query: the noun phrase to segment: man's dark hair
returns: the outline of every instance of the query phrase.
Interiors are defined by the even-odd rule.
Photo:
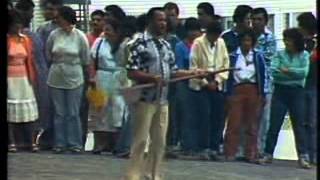
[[[57,6],[62,6],[63,4],[63,0],[42,0],[44,1],[40,1],[40,6],[41,8],[45,8],[48,4],[51,4]]]
[[[308,33],[313,34],[317,33],[317,21],[314,15],[310,12],[303,12],[305,13],[301,13],[297,18],[298,23],[299,27],[305,29]]]
[[[58,11],[59,15],[65,20],[71,24],[74,24],[72,25],[76,24],[77,20],[76,17],[76,13],[71,7],[65,6],[63,6],[59,8]]]
[[[102,17],[106,14],[101,10],[96,10],[92,12],[90,16],[92,19],[93,17],[94,16],[101,16]]]
[[[223,29],[222,24],[216,21],[211,21],[208,25],[206,31],[207,34],[215,34],[220,35],[222,33]]]
[[[35,7],[35,5],[32,0],[20,0],[16,3],[15,7],[16,9],[24,11],[27,11]]]
[[[208,15],[213,16],[215,13],[214,8],[212,4],[208,2],[203,2],[199,4],[198,3],[197,9],[201,9]]]
[[[238,5],[235,10],[233,16],[233,20],[235,23],[239,23],[243,22],[245,18],[247,15],[248,14],[252,12],[252,7],[251,7],[247,5]]]
[[[283,32],[283,37],[286,38],[291,39],[293,42],[293,44],[298,52],[302,52],[304,49],[304,37],[303,35],[298,28],[288,28],[290,29],[285,29]]]
[[[193,17],[188,18],[186,19],[184,24],[184,28],[187,32],[190,31],[198,30],[201,31],[201,25],[198,19]]]
[[[115,18],[120,21],[124,20],[126,16],[126,14],[122,8],[120,6],[116,5],[109,5],[104,8],[104,9],[106,13],[106,15],[110,14],[111,15]]]
[[[255,45],[257,41],[257,37],[255,32],[250,28],[251,29],[248,29],[244,31],[239,34],[239,40],[241,45],[242,40],[247,36],[249,36],[251,38],[253,47],[255,46],[253,45]]]
[[[123,24],[123,32],[125,37],[132,37],[134,34],[135,32],[136,34],[137,28],[136,29],[137,18],[134,16],[126,16],[125,20]]]
[[[147,13],[146,16],[146,21],[147,25],[151,23],[154,18],[156,12],[158,11],[162,11],[163,12],[164,11],[162,7],[155,7],[151,8]]]
[[[178,16],[180,12],[179,9],[179,8],[177,4],[173,2],[169,2],[165,4],[163,8],[163,9],[167,10],[165,9],[170,10],[174,9],[176,12]]]
[[[137,17],[136,24],[136,28],[138,32],[144,32],[144,31],[146,28],[147,23],[146,20],[146,14],[144,13],[142,14]]]
[[[269,19],[267,11],[265,8],[254,8],[252,11],[252,15],[261,14],[263,14],[264,20],[265,18],[265,20],[267,24]]]

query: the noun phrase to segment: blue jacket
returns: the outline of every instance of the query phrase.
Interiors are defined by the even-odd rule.
[[[260,95],[265,96],[265,94],[264,85],[266,80],[265,71],[265,60],[263,54],[256,50],[253,50],[253,60],[256,72],[256,81],[258,85],[259,93]],[[229,73],[229,76],[227,82],[227,95],[231,95],[233,94],[235,82],[233,73]],[[238,59],[238,55],[235,51],[230,54],[230,68],[235,68]]]

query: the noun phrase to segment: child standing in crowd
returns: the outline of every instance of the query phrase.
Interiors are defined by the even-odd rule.
[[[229,96],[228,105],[228,120],[225,138],[225,154],[227,162],[235,160],[235,157],[239,143],[239,135],[242,128],[245,128],[245,141],[246,139],[245,155],[248,162],[253,163],[257,162],[258,155],[257,146],[257,139],[259,124],[259,114],[263,102],[265,78],[265,62],[263,55],[255,50],[254,49],[256,41],[256,36],[252,30],[248,30],[239,34],[240,47],[230,55],[230,68],[240,68],[240,70],[229,73],[229,76],[227,86],[227,92]]]
[[[304,89],[307,75],[309,70],[310,54],[306,51],[304,51],[304,38],[300,31],[296,28],[284,30],[283,35],[284,39],[285,49],[278,52],[276,54],[272,60],[271,67],[274,85],[274,90],[272,96],[270,122],[270,126],[267,135],[266,143],[264,151],[265,153],[264,157],[260,160],[260,163],[272,163],[273,155],[281,127],[285,116],[288,110],[292,124],[295,137],[297,153],[298,153],[299,163],[300,167],[305,168],[310,168],[307,146],[308,141],[306,137],[307,134],[304,123],[305,103],[304,99],[305,95]]]
[[[23,23],[23,16],[15,10],[11,10],[9,13],[9,26],[7,37],[8,65],[8,75],[7,82],[8,86],[7,93],[7,119],[9,130],[9,143],[8,152],[17,152],[16,139],[18,130],[24,137],[28,137],[28,145],[33,152],[38,150],[34,137],[34,128],[35,122],[38,118],[38,109],[34,91],[37,79],[36,74],[37,76],[33,54],[33,48],[31,39],[25,35],[21,34]]]
[[[55,152],[60,153],[66,150],[66,148],[75,153],[81,152],[83,147],[81,124],[79,113],[84,80],[83,67],[88,65],[90,56],[89,44],[84,33],[74,27],[76,20],[76,13],[72,8],[64,6],[58,9],[57,21],[59,28],[53,31],[49,36],[46,47],[47,57],[51,65],[50,68],[47,83],[49,87],[54,106],[55,115],[54,116],[55,138]]]

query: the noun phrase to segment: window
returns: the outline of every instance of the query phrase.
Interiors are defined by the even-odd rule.
[[[267,28],[272,31],[273,35],[275,31],[275,28],[274,23],[275,19],[273,14],[272,14],[268,16],[268,21]]]

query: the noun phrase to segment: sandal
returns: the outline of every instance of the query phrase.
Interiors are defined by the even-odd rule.
[[[9,144],[8,151],[8,152],[15,153],[17,152],[17,149],[15,144],[11,144],[10,146]]]
[[[40,149],[38,145],[36,144],[32,144],[32,148],[31,151],[34,152],[38,152]]]

